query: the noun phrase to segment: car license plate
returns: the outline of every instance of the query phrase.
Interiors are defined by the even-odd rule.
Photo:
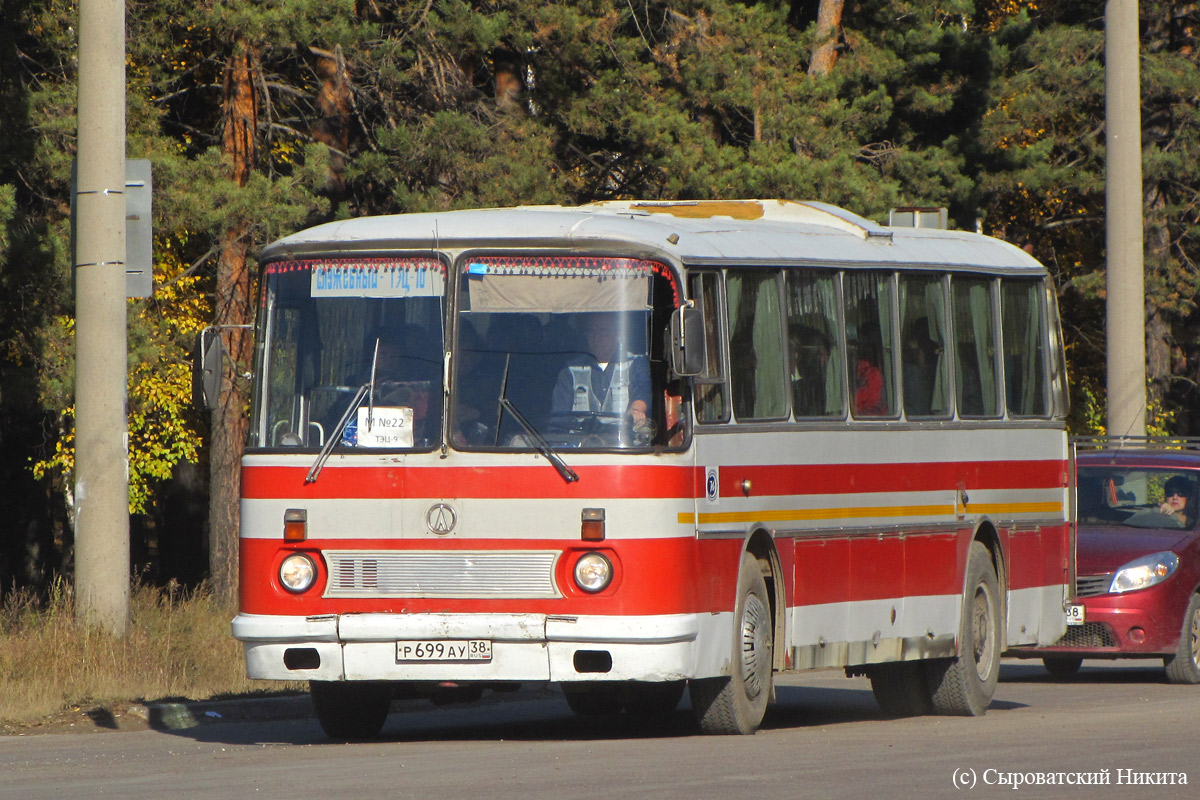
[[[1071,604],[1066,606],[1066,611],[1067,625],[1074,626],[1083,625],[1085,622],[1085,606],[1078,604]]]
[[[411,641],[398,641],[396,645],[396,654],[397,662],[438,662],[453,661],[486,662],[492,660],[492,644],[490,640],[413,640]]]

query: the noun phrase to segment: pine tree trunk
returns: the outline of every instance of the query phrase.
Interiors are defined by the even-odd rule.
[[[240,460],[248,423],[245,412],[249,392],[245,380],[239,377],[248,371],[253,337],[246,327],[226,327],[221,332],[228,351],[217,410],[213,411],[210,453],[210,496],[209,521],[210,577],[216,597],[229,604],[236,602],[238,581],[238,545],[240,514]],[[226,70],[225,82],[223,151],[231,166],[231,177],[240,187],[245,185],[255,165],[258,110],[253,76],[257,67],[257,52],[244,41],[238,41]],[[249,245],[249,222],[237,219],[223,234],[223,244],[217,266],[215,324],[222,326],[247,326],[253,323],[252,287],[247,260]]]
[[[845,0],[820,0],[815,40],[816,47],[807,73],[813,77],[824,77],[831,73],[837,59],[839,40]]]
[[[345,166],[350,144],[353,101],[349,77],[340,44],[333,52],[312,50],[317,57],[315,68],[320,84],[317,96],[317,104],[321,117],[312,130],[313,138],[330,147],[330,163],[327,190],[336,197],[345,191]]]

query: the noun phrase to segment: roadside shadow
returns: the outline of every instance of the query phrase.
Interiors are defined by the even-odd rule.
[[[660,715],[621,714],[610,716],[576,716],[556,690],[546,690],[524,697],[518,694],[498,702],[437,707],[405,703],[404,710],[393,709],[379,737],[360,744],[427,742],[511,741],[533,742],[687,738],[700,735],[686,694],[677,711]],[[779,686],[761,727],[764,731],[813,728],[864,722],[896,723],[898,719],[884,715],[864,681],[847,681],[847,687]],[[162,732],[207,743],[255,745],[270,744],[344,745],[325,736],[314,717],[287,720],[228,722]],[[995,711],[1023,708],[1024,704],[996,700],[990,708]],[[910,720],[937,720],[934,716]]]

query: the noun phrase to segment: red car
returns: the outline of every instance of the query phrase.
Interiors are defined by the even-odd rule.
[[[1065,676],[1076,672],[1084,658],[1130,658],[1163,657],[1169,683],[1200,684],[1200,530],[1197,525],[1200,509],[1200,443],[1190,442],[1182,449],[1155,448],[1152,443],[1079,452],[1077,459],[1078,524],[1076,602],[1066,634],[1052,646],[1012,653],[1019,657],[1040,657],[1051,674]]]

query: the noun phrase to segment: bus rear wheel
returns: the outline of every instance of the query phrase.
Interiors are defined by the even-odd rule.
[[[957,658],[927,662],[926,667],[933,709],[938,715],[983,716],[990,705],[998,682],[1001,646],[1000,607],[997,574],[988,549],[980,541],[974,541],[970,547],[967,565],[966,589],[960,622],[959,653]]]
[[[342,682],[310,681],[310,692],[317,718],[326,735],[335,740],[363,740],[377,737],[383,726],[389,713],[393,694],[393,687],[387,682]]]
[[[773,621],[770,601],[760,562],[748,553],[743,555],[739,576],[739,595],[735,615],[736,635],[731,677],[690,680],[689,689],[694,714],[702,731],[708,734],[753,734],[762,722],[771,692],[773,661]]]

